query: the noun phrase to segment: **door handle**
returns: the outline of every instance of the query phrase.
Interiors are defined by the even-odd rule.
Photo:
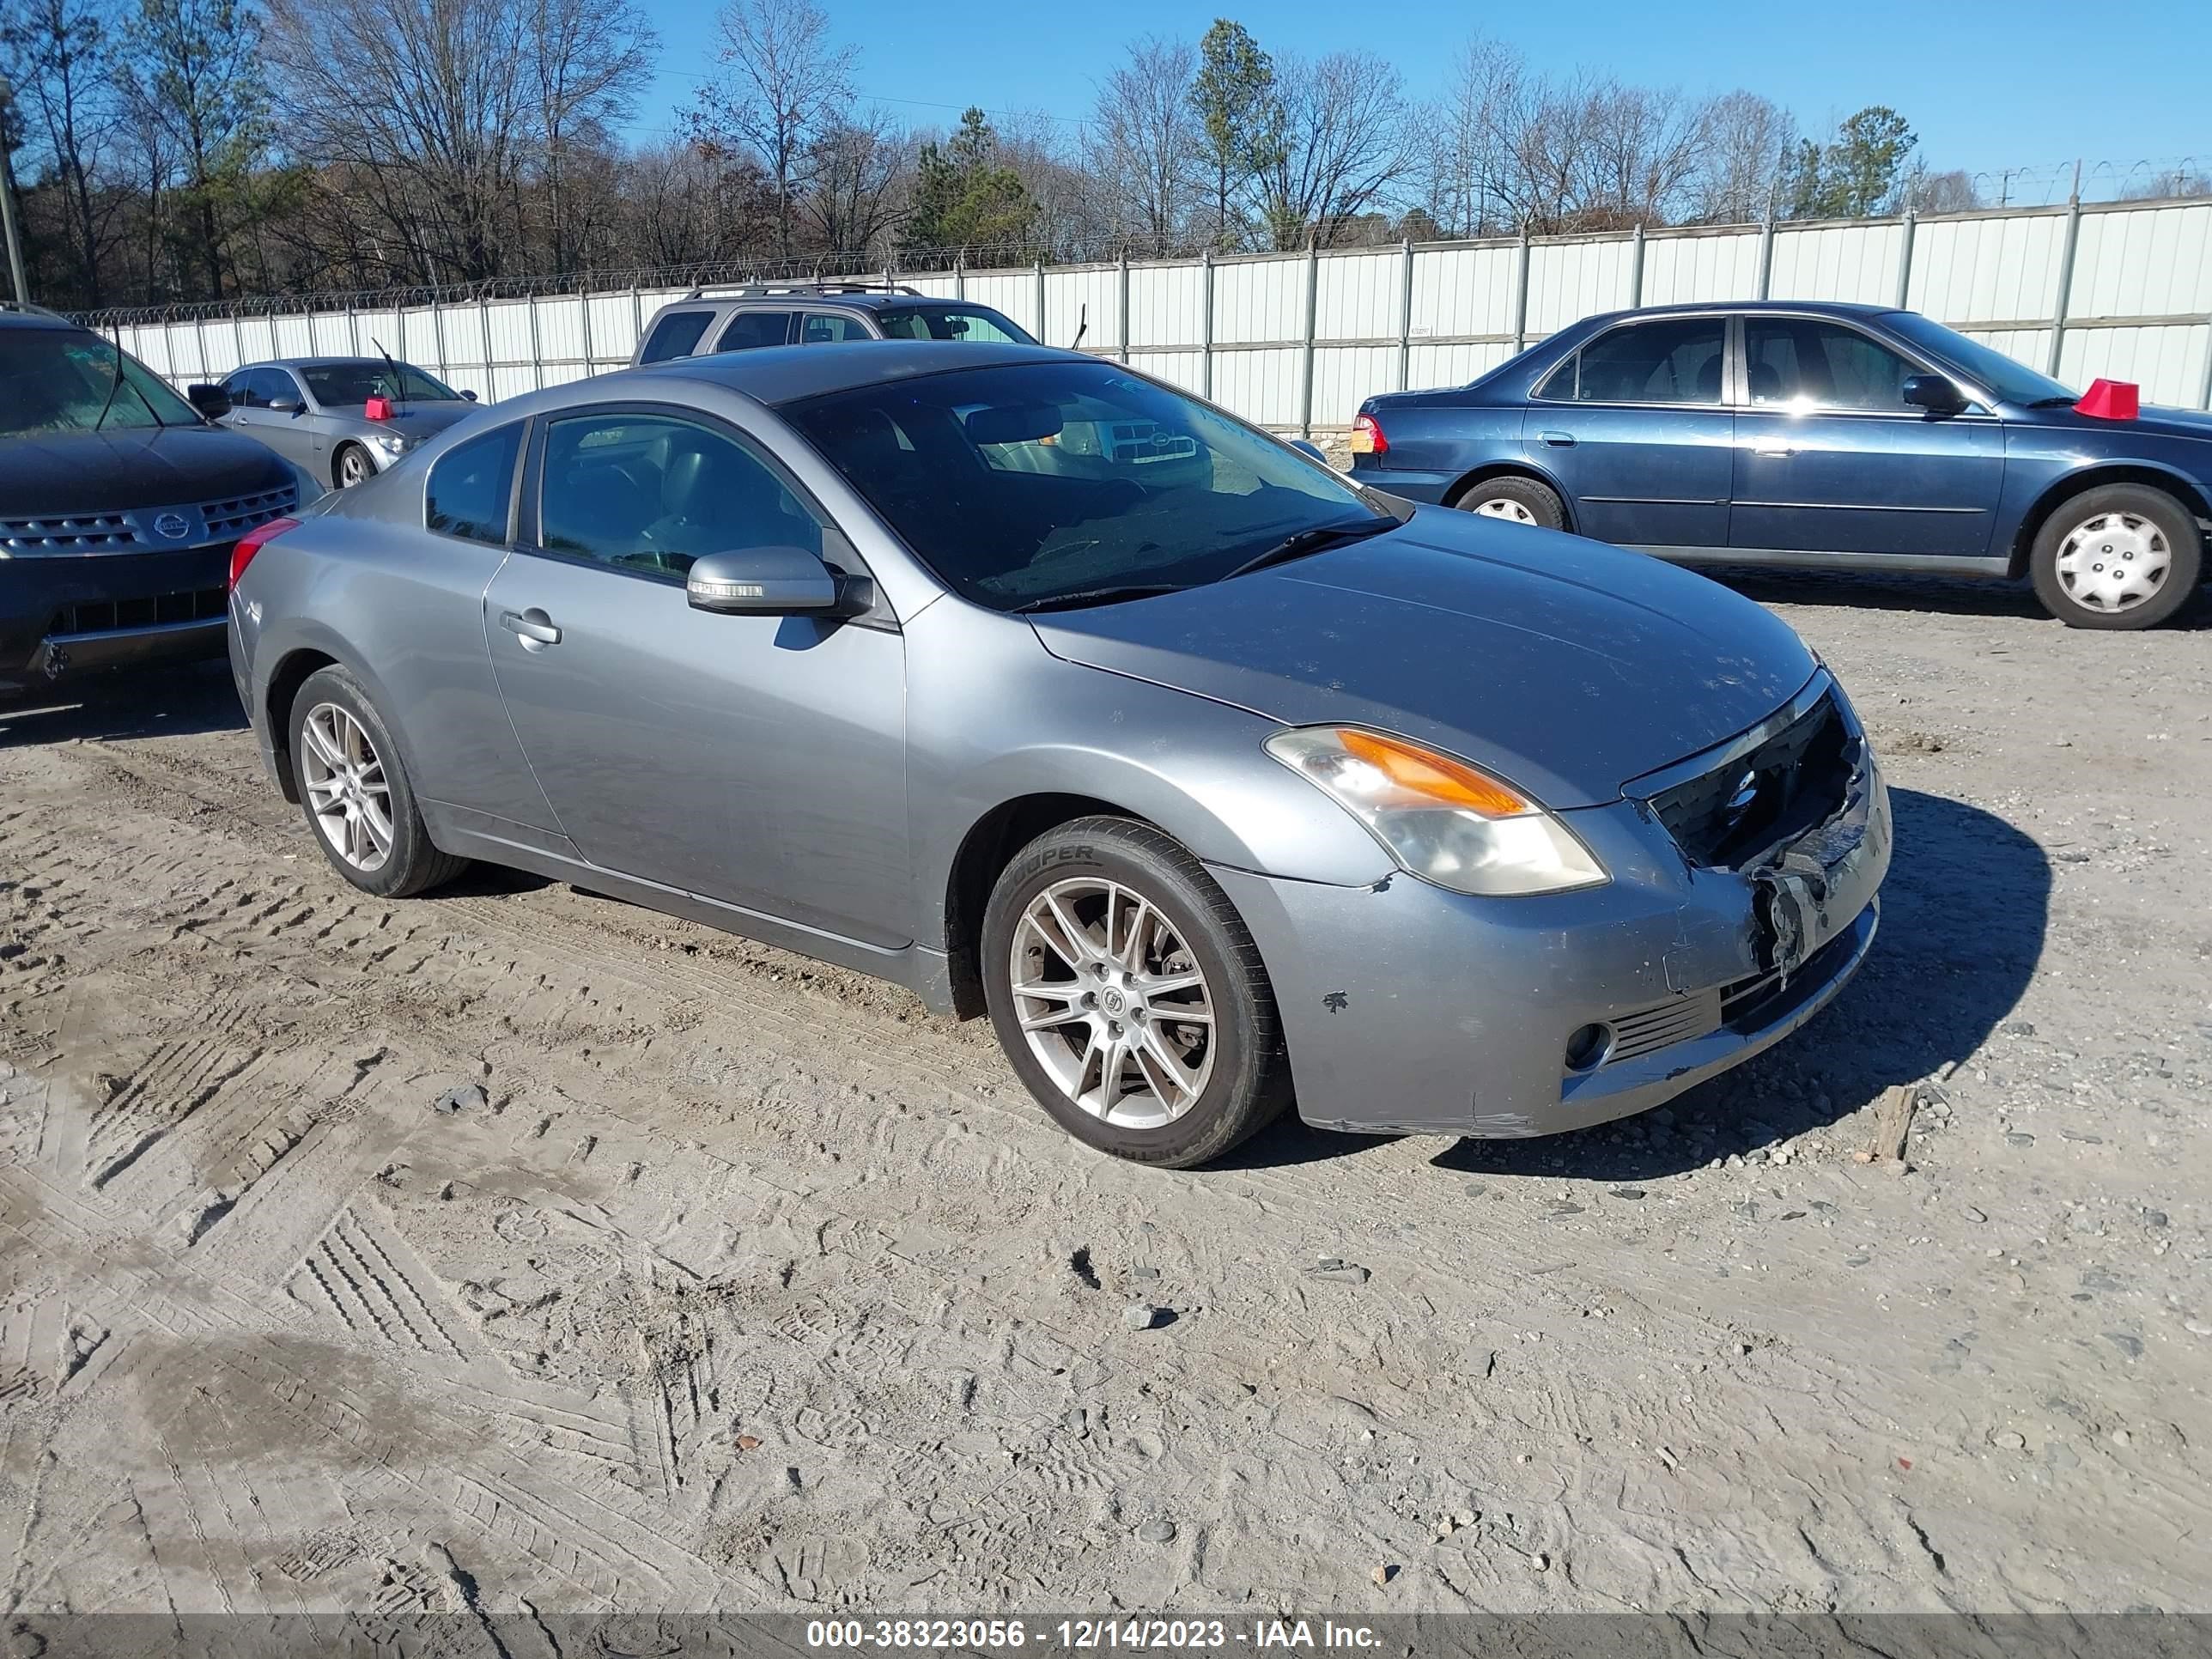
[[[1797,452],[1794,446],[1771,444],[1758,444],[1753,447],[1753,454],[1758,457],[1782,459],[1793,458]]]
[[[1548,446],[1564,447],[1573,447],[1577,441],[1572,434],[1554,430],[1547,430],[1538,433],[1540,441]]]
[[[548,646],[559,643],[562,636],[560,628],[553,624],[545,611],[533,608],[523,613],[507,610],[499,617],[501,626],[518,635],[527,647],[532,646]]]

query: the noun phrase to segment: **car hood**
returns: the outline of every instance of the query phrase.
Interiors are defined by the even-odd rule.
[[[288,486],[293,483],[292,470],[267,447],[240,434],[207,426],[0,437],[0,516],[29,516],[187,505]]]
[[[400,405],[391,418],[384,421],[369,421],[358,406],[343,406],[325,410],[325,416],[337,423],[338,434],[364,437],[396,433],[412,444],[428,439],[478,410],[481,405],[464,400],[423,403]]]
[[[2097,435],[2123,441],[2132,434],[2212,441],[2212,414],[2176,407],[2144,404],[2136,420],[2115,421],[2082,415],[2071,407],[2030,410],[2027,413],[2033,425]]]
[[[1188,691],[1293,725],[1341,722],[1389,731],[1464,757],[1561,809],[1617,799],[1624,782],[1740,732],[1775,710],[1806,684],[1817,664],[1794,631],[1759,605],[1692,573],[1580,538],[1427,507],[1395,532],[1261,573],[1151,599],[1030,618],[1046,647],[1061,659]]]

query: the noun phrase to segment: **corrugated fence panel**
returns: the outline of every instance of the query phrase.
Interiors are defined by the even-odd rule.
[[[2058,377],[2070,386],[2084,386],[2100,376],[2138,383],[2144,403],[2196,406],[2203,389],[2208,328],[2203,325],[2176,325],[2160,327],[2069,329],[2063,346]]]
[[[465,354],[471,361],[485,362],[482,341],[489,340],[489,362],[494,365],[529,365],[535,358],[528,307],[525,301],[503,301],[488,304],[480,310],[475,339]],[[469,330],[448,330],[449,348],[456,333],[466,339]]]
[[[310,319],[312,351],[316,355],[341,356],[356,355],[356,348],[354,342],[351,315],[344,313],[319,313]]]
[[[1264,349],[1243,349],[1217,354],[1214,363],[1213,400],[1247,420],[1267,426],[1286,427],[1298,423],[1303,351],[1300,348]]]
[[[1024,271],[970,273],[966,277],[967,298],[998,310],[1042,339],[1046,337],[1037,301],[1037,284],[1034,272]]]
[[[1411,349],[1409,368],[1412,386],[1426,388],[1465,385],[1507,360],[1512,354],[1510,344],[1460,344],[1443,346],[1425,345],[1416,342]]]
[[[1202,345],[1205,336],[1205,276],[1202,264],[1133,266],[1130,272],[1130,326],[1132,349]]]
[[[1119,310],[1120,272],[1115,267],[1088,268],[1048,271],[1046,281],[1046,316],[1039,337],[1046,345],[1073,346],[1079,334],[1083,349],[1116,351],[1121,344]]]
[[[1906,306],[1948,324],[2028,321],[2051,317],[2063,252],[2065,215],[2062,212],[1923,222],[1917,227],[1914,263]]]
[[[537,323],[540,359],[549,368],[548,384],[553,383],[550,370],[556,365],[565,368],[580,366],[586,357],[582,305],[574,295],[538,301]]]
[[[1699,301],[1742,299],[1757,295],[1761,234],[1756,230],[1732,230],[1720,234],[1650,234],[1646,240],[1642,299],[1645,305],[1678,304]]]
[[[1316,426],[1350,426],[1360,402],[1379,388],[1395,384],[1397,347],[1394,346],[1317,346],[1314,356],[1315,384],[1311,416]]]
[[[1401,249],[1381,252],[1334,255],[1319,259],[1316,312],[1316,337],[1322,341],[1394,338],[1401,332],[1405,264]]]
[[[1838,301],[1888,305],[1894,304],[1904,230],[1899,223],[1829,225],[1808,229],[1779,228],[1775,233],[1769,296],[1776,299]]]
[[[1205,361],[1201,350],[1150,351],[1139,349],[1133,352],[1130,367],[1197,394],[1205,394]]]
[[[1215,272],[1215,338],[1217,344],[1301,341],[1305,331],[1307,261],[1304,255],[1284,258],[1235,260],[1218,263]]]
[[[1632,243],[1617,240],[1535,245],[1530,248],[1527,326],[1531,337],[1549,334],[1589,314],[1626,307],[1631,303]]]
[[[1514,244],[1416,250],[1411,337],[1416,341],[1434,337],[1498,336],[1510,333],[1513,325],[1518,249]],[[1429,384],[1416,372],[1414,385]]]
[[[2070,317],[2145,317],[2212,314],[2212,204],[2150,209],[2084,211],[2068,310]]]
[[[912,287],[923,295],[952,301],[965,297],[963,291],[963,279],[960,272],[947,270],[922,273],[898,272],[897,280],[901,284]]]
[[[638,338],[639,324],[636,303],[629,294],[592,295],[587,301],[593,361],[603,368],[628,362],[635,352]]]

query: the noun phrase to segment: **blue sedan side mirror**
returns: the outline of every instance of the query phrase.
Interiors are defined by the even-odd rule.
[[[1923,409],[1932,414],[1944,416],[1957,414],[1966,407],[1966,401],[1948,377],[1938,374],[1917,374],[1905,379],[1899,389],[1902,401],[1907,404]]]

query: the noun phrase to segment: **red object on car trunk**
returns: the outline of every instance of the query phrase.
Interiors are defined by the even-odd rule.
[[[265,544],[287,530],[297,527],[298,520],[287,517],[280,517],[248,531],[234,546],[229,561],[228,589],[234,591],[250,562]]]
[[[2077,412],[2097,418],[2124,421],[2137,419],[2140,409],[2139,387],[2135,384],[2100,378],[2094,381],[2075,406]]]
[[[366,398],[364,410],[365,418],[376,422],[388,421],[393,417],[393,405],[392,400],[387,398],[379,396]]]

